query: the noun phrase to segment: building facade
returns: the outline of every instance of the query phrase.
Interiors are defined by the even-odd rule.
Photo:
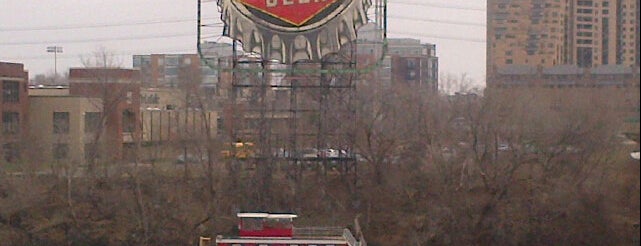
[[[141,70],[143,87],[181,87],[180,83],[191,82],[196,82],[202,87],[207,90],[209,94],[213,93],[217,93],[221,78],[221,72],[219,68],[228,64],[232,55],[232,45],[226,43],[206,42],[201,44],[202,60],[199,54],[165,54],[133,55],[133,68]]]
[[[113,68],[72,68],[69,72],[69,94],[72,96],[100,99],[101,115],[100,117],[102,124],[99,126],[104,127],[104,135],[101,136],[107,145],[113,146],[109,149],[111,158],[118,160],[134,158],[132,152],[135,147],[135,143],[140,140],[139,138],[141,131],[140,123],[141,107],[141,79],[140,70]]]
[[[425,44],[416,39],[389,39],[387,52],[391,59],[391,63],[392,79],[394,83],[405,83],[411,85],[415,85],[426,88],[433,92],[438,92],[438,58],[436,55],[436,46],[433,44]]]
[[[292,214],[249,213],[248,213],[237,213],[239,219],[238,228],[238,235],[232,236],[228,236],[218,235],[213,243],[211,238],[205,238],[201,237],[200,245],[232,246],[239,245],[289,246],[354,246],[367,245],[359,225],[354,233],[347,228],[333,227],[315,227],[299,228],[294,226],[293,220],[299,216]]]
[[[141,70],[141,78],[143,86],[148,87],[178,87],[185,74],[190,73],[193,71],[200,71],[200,60],[197,54],[153,54],[149,55],[133,55],[133,68]]]
[[[639,47],[638,43],[639,35],[639,2],[634,0],[526,0],[522,1],[504,0],[489,0],[487,8],[487,71],[488,83],[492,83],[494,76],[503,67],[511,65],[521,65],[547,67],[562,65],[576,65],[583,68],[597,67],[603,65],[621,65],[631,67],[639,67]]]
[[[640,105],[640,72],[639,68],[633,68],[622,65],[603,65],[591,68],[582,68],[576,65],[560,65],[547,68],[522,65],[512,65],[501,68],[497,72],[496,80],[489,86],[485,96],[503,97],[506,92],[512,95],[529,95],[541,103],[552,103],[551,107],[571,106],[576,101],[587,98],[603,107],[608,109],[617,119],[611,119],[623,123],[627,119],[638,117]]]
[[[0,79],[2,95],[2,101],[0,101],[0,110],[2,113],[2,132],[0,136],[0,144],[2,144],[1,161],[6,162],[16,162],[21,158],[23,149],[28,132],[28,116],[29,104],[27,87],[28,81],[28,72],[24,70],[24,64],[0,62]]]
[[[46,165],[54,166],[66,165],[70,163],[77,164],[85,164],[89,158],[94,158],[93,146],[96,146],[94,136],[100,128],[101,109],[102,99],[68,95],[68,88],[32,88],[30,92],[31,109],[29,113],[30,120],[31,138],[30,149],[34,150],[33,156],[40,162]]]
[[[382,29],[373,23],[369,23],[359,29],[359,38],[357,41],[357,54],[360,69],[367,70],[372,70],[367,74],[362,75],[361,81],[376,79],[386,86],[391,86],[399,84],[418,86],[425,88],[432,92],[438,92],[439,67],[438,58],[436,55],[436,45],[427,43],[422,43],[417,39],[391,39],[383,40]],[[369,67],[377,67],[373,70]]]

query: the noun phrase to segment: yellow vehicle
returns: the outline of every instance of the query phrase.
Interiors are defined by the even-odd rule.
[[[253,157],[255,153],[254,150],[254,143],[250,142],[245,142],[239,141],[237,142],[231,143],[228,145],[226,145],[228,149],[221,151],[221,155],[226,159],[232,158],[239,159],[245,159]]]

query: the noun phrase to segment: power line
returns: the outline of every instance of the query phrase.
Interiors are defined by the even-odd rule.
[[[36,45],[56,43],[58,44],[81,43],[95,42],[110,41],[137,40],[152,39],[173,38],[180,37],[195,37],[194,33],[189,32],[189,33],[164,34],[155,35],[139,36],[116,37],[108,38],[95,38],[87,39],[65,40],[41,41],[24,41],[10,42],[0,43],[0,45],[14,46],[25,45]]]
[[[435,23],[450,24],[456,25],[473,26],[485,27],[486,25],[485,23],[465,22],[461,21],[441,20],[427,18],[407,17],[403,16],[389,15],[388,18],[397,19],[410,20],[414,21],[427,22]]]
[[[453,9],[461,10],[476,11],[485,12],[486,10],[485,8],[481,8],[462,6],[457,6],[441,4],[432,3],[424,2],[401,1],[391,1],[387,4],[392,5],[398,4],[401,5],[408,5],[417,6],[432,7],[436,8]]]
[[[178,23],[191,22],[195,22],[195,19],[189,19],[181,18],[183,19],[163,20],[157,20],[141,21],[129,22],[111,23],[89,24],[64,25],[48,26],[21,27],[0,27],[0,31],[24,32],[27,31],[39,31],[62,30],[84,29],[93,28],[103,28],[114,27],[129,26],[144,25],[163,24]],[[214,23],[213,25],[217,24],[222,25],[222,23]],[[217,18],[209,18],[208,19],[214,20]]]
[[[48,26],[20,27],[0,27],[0,31],[24,32],[27,31],[39,31],[62,30],[97,28],[102,28],[126,26],[144,25],[163,24],[193,22],[197,20],[189,18],[179,18],[181,19],[165,20],[152,20],[128,22],[109,23],[89,24],[80,24]],[[432,7],[440,8],[464,10],[481,11],[485,11],[485,9],[481,8],[448,5],[422,2],[400,1],[395,1],[390,4],[395,4]],[[467,25],[465,22],[459,23],[452,21],[437,20],[431,19],[426,19],[425,21],[442,23]],[[219,18],[209,17],[204,19],[208,20],[219,20]],[[218,25],[223,25],[223,23],[208,24],[207,26]],[[410,18],[408,17],[402,17],[396,16],[395,18]],[[477,25],[473,23],[470,25]]]
[[[429,38],[440,39],[451,40],[464,41],[476,43],[486,43],[486,39],[477,39],[461,37],[444,36],[428,34],[412,32],[395,31],[391,31],[390,34],[404,35],[409,36],[420,37]]]
[[[134,54],[146,54],[155,53],[159,54],[176,53],[190,53],[190,54],[195,52],[195,48],[189,48],[185,49],[184,47],[175,47],[177,48],[160,49],[160,51],[156,50],[151,52],[148,50],[135,50],[123,51],[113,54],[113,56],[119,56],[117,57],[127,56],[131,56]],[[1,58],[4,60],[38,60],[51,59],[51,55],[39,55],[35,56],[25,56],[21,57]],[[58,56],[58,59],[77,59],[81,57],[85,57],[85,56],[89,57],[93,55],[92,53],[82,53],[70,54],[66,53],[66,54]]]

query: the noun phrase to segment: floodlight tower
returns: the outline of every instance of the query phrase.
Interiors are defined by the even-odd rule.
[[[59,46],[47,46],[46,49],[47,53],[53,53],[54,55],[54,73],[57,78],[57,54],[59,53],[63,53],[63,47]]]

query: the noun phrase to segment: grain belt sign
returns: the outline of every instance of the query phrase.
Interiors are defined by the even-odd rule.
[[[241,42],[244,50],[248,52],[260,53],[263,59],[280,61],[288,64],[302,60],[320,61],[324,55],[339,51],[341,47],[356,39],[356,30],[367,22],[366,10],[371,4],[371,0],[218,0],[222,19],[225,24],[224,35]]]

